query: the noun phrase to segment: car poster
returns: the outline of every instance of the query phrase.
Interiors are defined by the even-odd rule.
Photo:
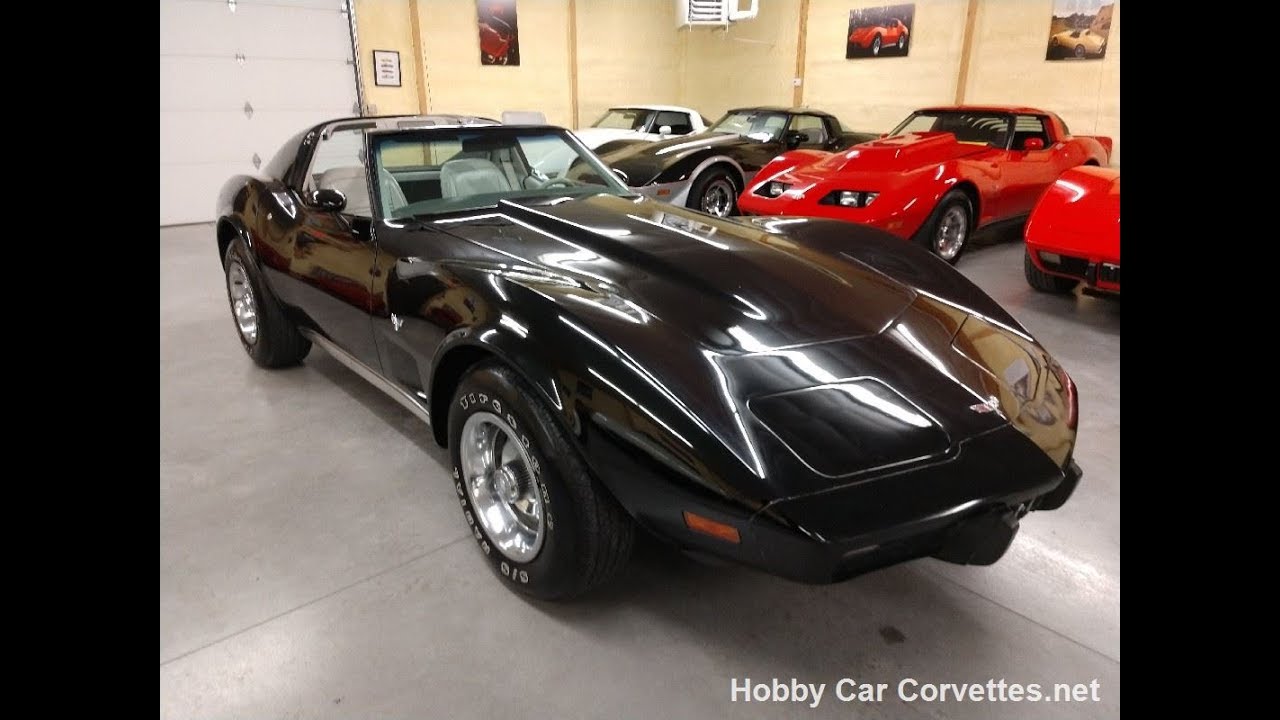
[[[1113,1],[1093,0],[1054,0],[1049,35],[1046,60],[1073,60],[1100,59],[1105,57],[1111,21],[1115,5]]]
[[[520,55],[517,20],[516,0],[477,0],[479,30],[480,58],[482,65],[520,65]]]
[[[904,57],[909,54],[912,38],[915,4],[903,4],[850,10],[846,44],[846,58]]]

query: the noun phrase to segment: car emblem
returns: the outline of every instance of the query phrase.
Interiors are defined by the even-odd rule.
[[[970,410],[980,414],[985,414],[991,412],[999,412],[999,400],[995,395],[989,397],[986,401],[974,404],[969,407]]]

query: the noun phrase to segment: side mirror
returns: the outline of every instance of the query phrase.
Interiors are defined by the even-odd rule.
[[[624,172],[616,168],[610,168],[613,173],[618,179],[622,181],[624,185],[630,187],[629,176]]]
[[[669,125],[661,125],[658,130],[658,134],[662,136],[668,136],[672,134],[672,127]]]
[[[786,134],[786,144],[789,148],[793,148],[802,143],[808,142],[810,138],[806,133],[792,131]]]
[[[338,212],[342,211],[346,207],[347,199],[345,195],[340,191],[330,188],[323,188],[312,192],[310,200],[310,204],[320,209]]]
[[[1023,144],[1023,148],[1026,152],[1043,150],[1045,146],[1044,142],[1041,138],[1033,137],[1025,140]]]
[[[883,139],[889,137],[889,133],[879,133],[879,138]]]

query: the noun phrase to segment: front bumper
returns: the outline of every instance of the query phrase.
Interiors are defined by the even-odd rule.
[[[1049,246],[1028,243],[1028,249],[1034,264],[1044,272],[1081,281],[1089,288],[1103,292],[1120,294],[1120,257],[1114,257],[1082,253],[1078,250],[1057,248]]]
[[[883,230],[908,241],[922,224],[927,213],[916,213],[913,208],[894,212],[887,199],[879,199],[868,208],[850,208],[820,203],[806,198],[795,199],[785,196],[769,198],[755,194],[753,186],[739,196],[738,203],[739,210],[746,215],[817,217],[851,222]]]
[[[1075,491],[1083,472],[1071,459],[1063,469],[1050,466],[1044,477],[1010,483],[1011,477],[1000,478],[1003,462],[999,457],[971,458],[966,466],[955,467],[962,459],[931,469],[923,469],[910,476],[888,478],[896,486],[889,490],[857,485],[799,500],[811,507],[790,509],[812,513],[815,508],[856,517],[859,508],[868,508],[885,519],[867,532],[837,538],[765,522],[759,513],[753,523],[752,532],[760,538],[761,566],[776,574],[809,583],[837,582],[869,571],[916,558],[931,556],[958,564],[991,565],[1001,558],[1016,536],[1021,518],[1033,510],[1052,510],[1061,507]],[[933,513],[921,512],[926,505],[911,496],[928,492],[947,506]],[[987,481],[968,475],[970,471],[987,474]],[[956,488],[976,484],[968,489]]]
[[[687,179],[682,181],[667,183],[652,183],[638,187],[630,187],[631,191],[648,198],[680,206],[686,206],[691,185],[691,180]]]
[[[1013,542],[1021,518],[1033,510],[1053,510],[1062,506],[1074,492],[1083,473],[1073,460],[1060,469],[1030,442],[1009,443],[1013,429],[1008,427],[968,441],[958,455],[943,462],[866,479],[831,490],[777,501],[751,515],[722,501],[669,483],[613,486],[618,497],[648,530],[695,554],[715,556],[796,581],[818,584],[837,582],[882,567],[927,556],[963,564],[987,565],[996,562]],[[690,531],[682,517],[685,510],[740,530],[739,544]]]

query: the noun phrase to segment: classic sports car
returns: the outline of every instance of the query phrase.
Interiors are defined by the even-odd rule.
[[[594,150],[605,143],[621,140],[644,141],[650,142],[700,132],[708,127],[705,119],[695,111],[684,107],[660,105],[633,105],[611,108],[590,127],[576,130],[575,134],[590,148]]]
[[[1071,495],[1082,473],[1072,458],[1078,417],[1075,387],[1067,374],[1012,316],[951,267],[872,228],[819,219],[721,219],[634,195],[567,130],[546,126],[503,126],[472,117],[352,118],[319,124],[290,139],[258,177],[234,176],[220,192],[216,236],[238,340],[255,363],[268,368],[297,364],[317,344],[425,421],[437,443],[448,447],[460,510],[487,564],[517,591],[548,598],[579,594],[615,575],[628,557],[636,523],[677,545],[804,581],[831,582],[886,564],[931,555],[958,563],[991,564],[1004,553],[1028,511],[1056,509]],[[552,179],[533,171],[525,153],[575,147],[578,162]]]
[[[1059,32],[1050,37],[1048,53],[1050,58],[1059,58],[1069,56],[1079,58],[1102,56],[1106,49],[1107,35],[1096,32],[1087,28]]]
[[[609,143],[596,149],[603,161],[621,175],[632,189],[645,196],[723,217],[736,213],[736,198],[757,171],[781,152],[798,148],[833,151],[877,137],[871,133],[846,132],[834,116],[818,110],[756,107],[731,110],[706,131],[695,136],[650,143]]]
[[[752,214],[830,217],[871,225],[920,244],[953,264],[959,258],[973,229],[1027,215],[1041,192],[1067,169],[1081,164],[1107,165],[1112,144],[1109,137],[1072,136],[1058,115],[1033,108],[1002,106],[953,106],[921,109],[913,113],[887,136],[837,153],[808,150],[790,151],[770,161],[738,199],[741,211]]]
[[[1118,295],[1120,291],[1120,171],[1108,168],[1081,167],[1067,171],[1046,190],[1030,215],[1025,229],[1026,251],[1024,262],[1024,272],[1029,285],[1036,290],[1069,294],[1082,280],[1088,290]]]
[[[871,55],[878,56],[883,48],[893,47],[899,52],[905,52],[909,37],[909,29],[899,18],[890,18],[881,24],[859,26],[853,29],[848,39],[849,44],[864,50],[869,51]]]

